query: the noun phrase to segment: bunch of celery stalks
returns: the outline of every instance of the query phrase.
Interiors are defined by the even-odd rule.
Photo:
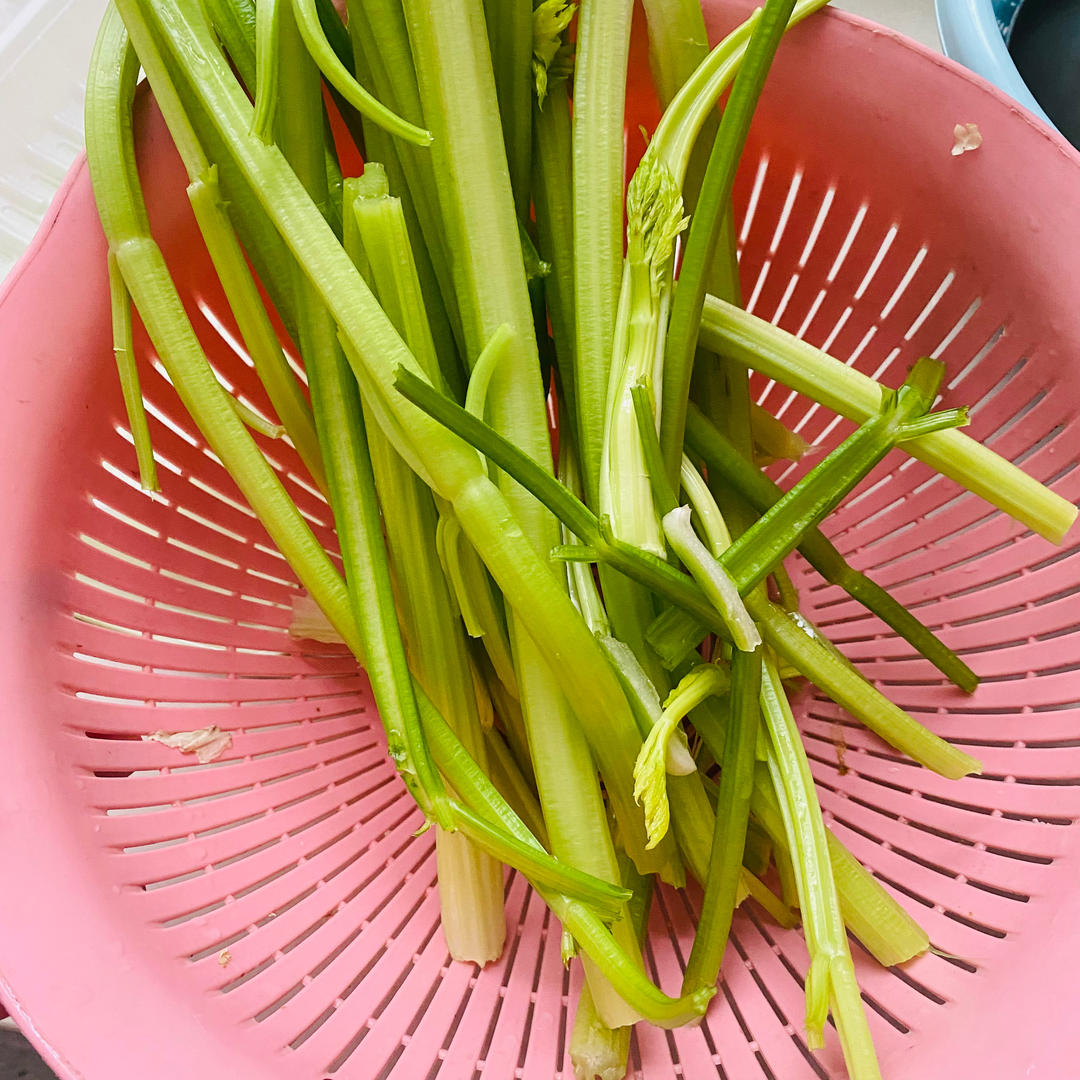
[[[831,1011],[851,1077],[880,1075],[847,943],[849,930],[882,964],[898,964],[929,948],[928,937],[826,828],[783,682],[804,677],[898,750],[949,778],[977,772],[980,763],[923,727],[879,693],[802,615],[783,561],[796,549],[829,581],[847,590],[959,686],[972,691],[977,677],[927,627],[844,559],[818,528],[824,517],[898,444],[1058,543],[1076,515],[1072,506],[960,432],[964,410],[931,411],[944,373],[935,359],[918,359],[902,387],[892,391],[741,309],[731,207],[732,184],[754,107],[783,32],[826,0],[769,0],[709,52],[699,0],[645,0],[654,82],[665,111],[624,194],[624,107],[632,0],[412,0],[348,0],[345,17],[324,0],[112,0],[101,29],[88,85],[85,134],[92,181],[107,240],[116,355],[144,486],[158,486],[131,338],[135,309],[183,404],[308,593],[293,632],[338,636],[367,669],[393,762],[435,833],[443,923],[453,957],[482,964],[499,956],[505,935],[502,863],[526,876],[562,924],[565,962],[580,956],[585,977],[569,1048],[577,1076],[622,1077],[633,1023],[694,1024],[712,999],[735,908],[749,897],[783,925],[805,928],[806,1044],[818,1049]],[[275,418],[254,415],[224,389],[208,362],[150,230],[136,167],[132,109],[141,66],[188,173],[190,206]],[[853,434],[783,493],[760,467],[805,449],[800,439],[749,401],[750,367],[858,422]],[[672,886],[701,885],[700,916],[681,987],[658,988],[645,973],[641,948],[654,877]],[[317,540],[259,447],[271,436],[287,437],[332,507],[344,573]],[[366,161],[361,176],[343,178],[330,120],[333,112]],[[284,353],[252,268],[303,362],[303,383]]]

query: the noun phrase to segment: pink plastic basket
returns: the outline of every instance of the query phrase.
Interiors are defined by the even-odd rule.
[[[483,970],[449,961],[439,926],[432,840],[388,762],[366,683],[342,651],[292,642],[284,630],[296,585],[144,351],[144,379],[164,493],[152,501],[138,490],[111,358],[104,250],[84,167],[76,168],[0,300],[2,470],[0,474],[0,699],[0,992],[9,1009],[62,1077],[171,1080],[569,1078],[565,1041],[578,981],[561,968],[559,928],[517,874],[506,879],[509,940],[503,959]],[[1080,1075],[1075,972],[1080,961],[1080,831],[1080,593],[1076,542],[1058,550],[899,454],[828,525],[839,546],[960,650],[985,681],[973,698],[963,696],[844,596],[801,573],[798,580],[811,613],[898,702],[985,761],[983,776],[949,783],[902,760],[828,704],[808,694],[799,709],[822,803],[839,835],[923,922],[941,951],[893,971],[855,957],[887,1077],[1069,1078]],[[752,136],[738,190],[746,294],[753,308],[889,383],[920,352],[949,362],[949,399],[974,405],[973,433],[1074,500],[1077,496],[1080,186],[1080,157],[1001,95],[950,63],[878,27],[832,12],[799,27],[783,46]],[[805,946],[750,908],[737,917],[720,991],[700,1028],[636,1031],[630,1073],[646,1077],[808,1078],[843,1075],[836,1039],[817,1057],[805,1050],[801,1028]],[[143,108],[138,121],[153,221],[209,353],[225,378],[262,403],[185,208],[182,174],[155,114]],[[664,892],[655,906],[648,961],[666,987],[677,987],[690,927],[683,897]],[[233,734],[229,752],[207,766],[140,736],[216,724]],[[759,398],[813,441],[835,442],[842,430],[806,401],[759,382]],[[327,513],[287,446],[270,447],[296,500],[328,543]],[[977,152],[951,155],[955,123],[977,122],[985,140]],[[745,3],[711,3],[712,31],[721,32]],[[644,91],[634,119],[652,120]]]

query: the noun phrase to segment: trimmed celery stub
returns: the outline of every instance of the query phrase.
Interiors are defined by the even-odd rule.
[[[813,1050],[824,1047],[824,1026],[830,1010],[834,1016],[851,1080],[879,1080],[880,1073],[854,971],[831,868],[825,830],[805,752],[781,682],[772,661],[765,660],[761,688],[761,708],[769,738],[769,770],[780,804],[784,826],[796,873],[799,901],[811,964],[805,980],[807,1045]]]
[[[873,379],[777,327],[713,296],[707,298],[701,314],[701,344],[808,396],[850,419],[863,422],[880,409],[884,388]],[[957,430],[936,431],[906,442],[903,449],[1055,543],[1061,543],[1078,515],[1077,507],[989,449]]]

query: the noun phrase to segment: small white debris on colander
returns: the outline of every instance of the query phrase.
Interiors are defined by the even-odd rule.
[[[295,639],[311,640],[331,644],[340,644],[344,641],[314,599],[306,593],[292,597],[292,611],[288,634]]]
[[[221,730],[215,725],[208,727],[185,732],[172,733],[161,731],[142,736],[143,741],[156,742],[184,753],[193,753],[200,764],[206,764],[220,757],[233,744],[232,734]]]
[[[951,152],[953,156],[958,156],[966,152],[978,149],[982,145],[983,137],[976,123],[957,123],[953,130],[954,142]]]
[[[231,955],[230,951],[226,949],[221,951],[218,956],[218,962],[221,967],[225,967],[231,962]]]

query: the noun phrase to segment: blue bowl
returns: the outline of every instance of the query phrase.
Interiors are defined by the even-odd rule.
[[[946,54],[993,83],[1049,125],[1054,126],[1023,80],[1008,50],[1008,40],[1023,0],[935,0],[939,32]]]

